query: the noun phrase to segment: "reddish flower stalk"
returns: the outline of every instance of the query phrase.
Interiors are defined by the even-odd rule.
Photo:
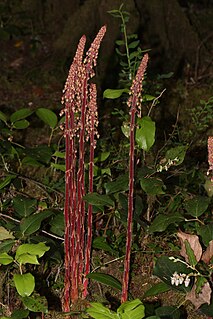
[[[213,171],[213,136],[209,136],[208,139],[208,158],[209,168],[207,172],[207,175],[211,174],[211,182],[213,182],[213,173],[212,175]]]
[[[129,164],[129,183],[128,206],[127,236],[126,247],[126,252],[124,264],[124,270],[122,288],[122,293],[121,302],[127,301],[128,295],[129,280],[130,266],[131,248],[132,242],[132,229],[133,211],[134,207],[133,203],[134,189],[134,159],[135,137],[135,117],[136,113],[140,114],[141,100],[142,83],[147,65],[148,61],[148,54],[145,54],[138,69],[136,76],[134,80],[130,89],[130,95],[129,99],[127,103],[130,108],[130,141]]]
[[[84,270],[88,269],[88,263],[90,263],[90,252],[88,253],[88,249],[91,249],[92,210],[89,208],[87,220],[89,224],[88,232],[89,234],[89,243],[85,242],[85,205],[83,198],[85,194],[85,143],[87,131],[86,130],[86,120],[90,111],[90,107],[94,108],[96,96],[93,85],[88,83],[89,79],[95,75],[93,68],[95,66],[101,41],[106,31],[105,25],[100,30],[87,53],[86,58],[82,62],[86,39],[85,35],[81,38],[72,64],[68,76],[63,93],[62,101],[65,105],[65,109],[61,112],[65,114],[65,132],[64,132],[66,144],[66,182],[64,214],[65,218],[65,277],[64,302],[63,307],[65,312],[70,312],[70,303],[74,303],[83,296],[86,296],[86,292],[82,292],[83,280],[85,277]],[[87,265],[85,267],[85,245],[87,248]],[[91,94],[87,93],[91,85]],[[92,137],[94,141],[93,145],[95,145],[95,135]],[[90,155],[91,158],[94,162],[94,155]],[[77,159],[77,147],[78,149],[78,162]],[[91,190],[91,183],[88,188]],[[93,125],[93,135],[95,130]],[[92,152],[90,147],[90,153]]]

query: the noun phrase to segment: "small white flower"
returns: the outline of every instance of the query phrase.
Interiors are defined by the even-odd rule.
[[[187,276],[184,282],[185,287],[188,287],[190,283],[190,278]]]

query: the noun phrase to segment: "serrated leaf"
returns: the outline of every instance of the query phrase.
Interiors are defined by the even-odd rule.
[[[24,197],[18,196],[13,198],[13,206],[16,212],[22,217],[26,217],[32,214],[36,209],[37,200],[35,199],[31,199]]]
[[[126,88],[122,89],[106,89],[103,94],[103,98],[114,99],[118,98],[124,93],[129,93],[129,90]]]
[[[185,202],[184,206],[187,211],[190,215],[194,217],[198,217],[202,215],[207,209],[209,205],[210,201],[211,200],[207,197],[201,196],[197,196]]]
[[[17,129],[23,129],[27,128],[30,124],[29,121],[28,121],[24,119],[22,120],[20,120],[13,123],[13,127]]]
[[[20,296],[21,295],[22,297],[29,296],[30,296],[34,290],[35,286],[35,280],[34,276],[30,273],[26,273],[24,274],[14,274],[13,281],[14,279],[15,286]]]
[[[47,313],[48,311],[48,305],[47,301],[45,297],[34,293],[32,296],[28,297],[26,297],[22,298],[22,301],[25,307],[31,311],[34,312],[38,312]]]
[[[53,129],[56,127],[58,120],[56,114],[52,111],[46,108],[40,108],[36,110],[36,114],[44,123],[48,125]]]
[[[181,222],[185,220],[185,219],[182,215],[178,213],[173,213],[175,214],[167,215],[159,214],[154,220],[152,223],[149,228],[149,232],[152,233],[157,232],[161,232],[165,231],[170,224],[177,224],[177,225]]]
[[[10,117],[11,124],[12,123],[13,123],[24,119],[31,115],[34,111],[31,110],[27,108],[23,108],[13,113]]]
[[[109,196],[105,195],[103,195],[93,192],[95,193],[90,193],[86,195],[82,198],[90,204],[98,206],[114,206],[114,203]]]
[[[140,178],[140,183],[141,187],[145,193],[146,193],[150,195],[158,195],[165,194],[165,193],[163,189],[164,187],[165,189],[165,185],[164,185],[162,180],[154,178],[148,177],[150,178],[142,178],[144,177]]]
[[[150,117],[146,116],[141,119],[139,118],[137,122],[139,127],[136,128],[136,141],[140,148],[146,151],[146,152],[150,150],[150,149],[153,145],[155,141],[155,122],[152,121]]]
[[[34,214],[28,217],[22,219],[20,225],[20,229],[22,233],[23,237],[24,236],[30,235],[35,232],[40,228],[41,224],[42,221],[47,218],[53,214],[51,211],[42,211],[42,212]]]
[[[122,286],[119,280],[116,278],[110,275],[103,273],[99,273],[95,272],[97,273],[89,273],[86,277],[90,279],[95,280],[101,283],[116,289],[120,291],[122,290]]]
[[[158,283],[153,286],[145,292],[143,297],[146,298],[146,297],[155,296],[161,293],[166,292],[172,289],[171,288],[171,287],[166,284],[167,283],[161,282],[159,283]]]
[[[7,239],[13,239],[14,237],[11,232],[10,232],[5,228],[1,226],[0,227],[0,241]]]
[[[4,252],[0,254],[0,264],[5,265],[7,265],[13,262],[13,258],[5,252]]]

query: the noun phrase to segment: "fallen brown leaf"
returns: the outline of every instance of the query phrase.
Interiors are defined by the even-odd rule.
[[[188,263],[189,261],[189,259],[186,250],[184,241],[186,240],[189,242],[190,246],[193,251],[197,262],[201,259],[202,253],[202,249],[201,245],[199,241],[199,237],[197,235],[193,235],[185,233],[181,231],[178,231],[177,236],[179,237],[181,244],[181,249],[180,253],[182,257],[183,256]]]
[[[198,294],[196,294],[196,282],[192,288],[192,290],[186,294],[186,300],[188,300],[192,302],[196,309],[198,309],[201,305],[205,303],[210,304],[211,297],[211,293],[212,291],[210,286],[208,282],[206,282],[203,286],[200,293]]]
[[[202,256],[202,260],[207,264],[209,264],[209,263],[211,260],[213,256],[213,241],[212,239],[209,243],[209,244],[205,252],[204,252]]]

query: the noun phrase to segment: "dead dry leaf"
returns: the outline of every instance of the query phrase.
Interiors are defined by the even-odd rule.
[[[201,259],[202,253],[202,249],[201,245],[199,241],[199,237],[197,235],[193,235],[185,233],[181,231],[178,231],[177,236],[179,237],[181,244],[181,249],[180,253],[182,257],[183,256],[187,262],[189,262],[189,258],[187,254],[184,241],[187,240],[190,245],[190,246],[193,251],[197,262]]]
[[[209,244],[205,252],[204,252],[202,256],[202,260],[207,264],[209,264],[209,263],[211,260],[213,256],[213,241],[212,239],[209,243]]]
[[[211,297],[211,293],[212,291],[210,286],[208,282],[206,282],[203,286],[200,293],[198,294],[196,294],[196,284],[193,286],[191,291],[186,294],[186,300],[188,300],[192,302],[192,303],[195,307],[197,309],[203,304],[205,303],[210,304]]]

